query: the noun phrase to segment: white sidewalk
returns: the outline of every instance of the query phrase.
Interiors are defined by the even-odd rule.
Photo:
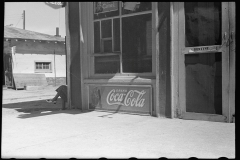
[[[37,99],[35,101],[31,101],[19,103],[13,103],[3,104],[2,108],[2,158],[99,158],[103,157],[110,158],[128,158],[132,157],[141,158],[158,158],[162,157],[173,158],[187,158],[191,157],[206,158],[217,158],[222,157],[235,158],[235,123],[226,123],[173,119],[159,118],[147,116],[133,115],[126,114],[95,111],[82,113],[80,110],[68,110],[60,111],[61,104],[54,105],[46,103],[45,100]],[[30,109],[36,107],[42,106],[42,110],[32,110]]]

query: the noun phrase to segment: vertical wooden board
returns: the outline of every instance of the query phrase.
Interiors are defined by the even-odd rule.
[[[88,44],[90,35],[88,33],[90,32],[88,31],[90,28],[90,22],[88,21],[92,20],[89,16],[89,7],[90,3],[86,2],[84,2],[79,4],[79,15],[80,13],[79,20],[80,21],[79,24],[81,25],[80,32],[80,38],[81,40],[81,33],[84,41],[80,40],[80,80],[81,89],[81,93],[87,93],[87,89],[85,85],[84,84],[83,79],[88,77],[89,68],[88,67],[88,54],[90,50],[91,45],[89,42]],[[81,105],[83,110],[87,110],[88,109],[87,96],[89,95],[85,94],[81,94],[81,98],[80,96],[78,97],[82,99],[81,100]]]
[[[171,102],[172,118],[177,117],[178,100],[178,83],[179,85],[178,76],[178,58],[179,56],[178,51],[179,53],[178,44],[178,38],[179,40],[178,31],[178,3],[176,2],[171,2],[171,19],[171,41],[171,72]]]
[[[236,45],[236,40],[235,36],[236,30],[236,9],[235,2],[229,2],[230,26],[230,46],[230,85],[229,98],[230,116],[233,122],[233,118],[232,115],[235,114],[235,88],[236,84],[235,80],[236,76],[236,51],[235,53]]]
[[[158,5],[158,18],[159,22],[158,27],[159,35],[158,39],[159,39],[159,85],[159,94],[160,112],[161,114],[168,117],[171,116],[170,99],[170,89],[168,81],[170,80],[170,55],[170,27],[170,3],[168,2],[159,2]]]
[[[159,79],[160,85],[159,83],[160,89],[160,100],[161,112],[167,117],[171,117],[171,112],[170,103],[171,105],[170,98],[170,71],[170,2],[159,2],[158,10],[159,18],[159,29],[158,27],[159,35],[159,62],[160,66],[159,73],[160,74]]]
[[[155,93],[156,93],[155,95],[156,99],[155,97],[156,105],[154,106],[155,108],[155,112],[154,112],[158,118],[159,116],[160,118],[161,113],[160,112],[160,88],[159,83],[160,83],[159,81],[160,75],[159,71],[160,73],[159,56],[159,32],[157,26],[158,28],[158,23],[156,26],[157,34],[155,35],[156,39],[156,43],[155,43],[156,48],[155,63],[156,71],[155,69],[156,75],[156,89]],[[156,7],[155,9],[156,13],[153,14],[154,17],[156,22],[159,23],[159,18],[158,7],[154,6]]]
[[[70,65],[70,80],[71,86],[70,84],[71,98],[71,104],[72,108],[77,108],[82,109],[82,91],[81,93],[82,87],[82,81],[81,72],[82,68],[81,67],[82,65],[80,60],[81,56],[83,53],[81,49],[80,40],[80,15],[81,13],[79,9],[81,3],[84,3],[82,2],[70,2],[69,4],[68,2],[69,8],[69,25],[70,45]]]
[[[179,74],[178,72],[179,78],[179,106],[178,111],[181,115],[181,113],[186,111],[186,95],[185,72],[185,62],[184,64],[185,59],[184,55],[182,52],[182,50],[185,46],[185,34],[184,29],[185,25],[184,10],[184,2],[179,2],[178,8],[179,14],[179,27],[178,32],[179,36],[178,41],[179,39],[178,44],[179,48],[178,49],[179,63],[178,61],[179,67],[178,65],[179,70]]]
[[[69,2],[66,2],[65,13],[66,29],[66,65],[67,63],[66,70],[66,80],[68,88],[68,92],[67,90],[68,96],[68,108],[72,109],[71,102],[71,78],[70,74],[71,58],[70,54],[71,52],[71,46],[70,41],[71,37],[70,32],[70,26],[69,28],[70,22],[70,14],[69,7],[70,9]]]
[[[224,44],[222,47],[222,111],[223,115],[228,117],[228,122],[230,122],[229,115],[230,111],[229,104],[229,81],[230,77],[229,70],[229,46],[226,45],[228,44]],[[228,2],[222,2],[222,34],[223,36],[226,32],[226,40],[225,38],[226,42],[230,36],[229,35],[229,23],[223,23],[225,22],[229,22],[229,17],[228,13],[229,9]]]

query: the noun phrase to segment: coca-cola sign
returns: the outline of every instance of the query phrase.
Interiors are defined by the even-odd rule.
[[[113,11],[118,10],[118,1],[112,1],[110,2],[94,2],[94,10],[95,12],[93,13],[103,13]]]
[[[143,113],[147,113],[151,114],[151,105],[152,107],[151,99],[152,95],[151,89],[152,91],[151,86],[147,85],[138,85],[140,86],[132,85],[119,85],[115,86],[107,85],[104,85],[100,86],[91,86],[90,89],[90,109],[98,108],[121,111],[139,112]]]
[[[119,92],[118,91],[120,90],[112,89],[108,94],[106,100],[107,104],[110,105],[122,105],[134,107],[143,107],[145,103],[144,104],[145,98],[142,98],[143,96],[146,92],[145,90],[140,91],[136,90],[132,90],[124,92],[125,93]]]

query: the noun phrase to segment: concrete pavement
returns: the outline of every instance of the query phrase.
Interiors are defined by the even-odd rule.
[[[45,100],[55,95],[54,87],[40,91],[10,90],[3,90],[2,121],[2,158],[99,158],[103,157],[110,158],[128,158],[132,157],[141,158],[158,158],[162,157],[173,158],[187,158],[191,157],[206,158],[217,158],[222,157],[235,158],[235,123],[225,123],[161,118],[146,116],[96,111],[88,112],[82,112],[79,110],[60,110],[61,106],[60,100],[56,105],[47,103],[46,104]]]

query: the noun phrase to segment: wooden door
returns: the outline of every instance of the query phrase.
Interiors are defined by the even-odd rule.
[[[180,118],[202,120],[228,122],[229,120],[229,27],[228,6],[228,2],[181,2],[178,9],[179,15],[179,102],[181,110]]]

